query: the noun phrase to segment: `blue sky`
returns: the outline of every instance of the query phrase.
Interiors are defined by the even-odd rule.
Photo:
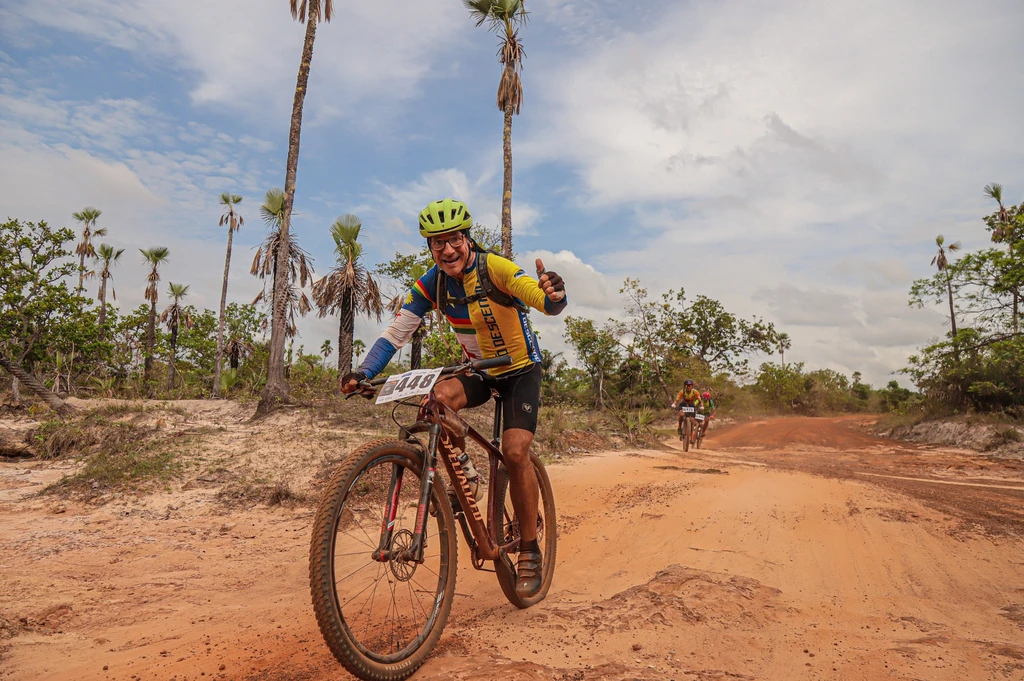
[[[979,218],[991,209],[981,187],[997,180],[1015,204],[1024,193],[1023,60],[1024,4],[1014,0],[710,2],[530,0],[531,21],[525,30],[524,109],[514,122],[514,244],[524,262],[538,255],[567,278],[574,313],[604,320],[622,308],[617,290],[626,276],[637,277],[653,292],[679,287],[716,298],[738,314],[764,316],[794,337],[789,359],[865,375],[866,380],[883,384],[916,347],[943,332],[942,309],[912,310],[905,303],[911,279],[926,275],[936,233],[976,248],[987,239]],[[217,225],[219,192],[240,192],[246,224],[236,239],[229,297],[247,303],[260,288],[247,269],[264,229],[256,212],[265,190],[283,185],[288,121],[303,31],[283,1],[39,0],[0,7],[0,214],[73,226],[70,213],[90,204],[102,209],[109,242],[129,248],[114,281],[123,307],[141,303],[144,274],[135,248],[166,245],[172,255],[163,280],[190,283],[193,304],[217,307],[225,236]],[[338,2],[336,19],[318,30],[304,120],[294,228],[321,275],[331,266],[329,224],[347,211],[361,216],[368,264],[420,248],[414,216],[427,201],[451,194],[464,199],[479,220],[497,225],[501,190],[501,114],[493,106],[498,74],[495,37],[473,23],[458,0]],[[307,317],[300,328],[307,349],[336,336],[336,322]],[[561,321],[534,317],[546,347],[562,351]],[[371,343],[378,327],[359,321],[356,335]]]

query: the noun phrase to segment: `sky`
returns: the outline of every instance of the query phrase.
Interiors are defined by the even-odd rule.
[[[906,296],[913,279],[930,275],[935,235],[978,249],[988,242],[981,218],[994,207],[981,188],[1000,181],[1010,204],[1024,198],[1024,40],[1024,4],[1017,0],[835,0],[825,3],[802,0],[527,0],[523,112],[514,119],[513,245],[526,269],[536,256],[566,279],[571,313],[602,321],[622,315],[621,282],[633,276],[655,295],[673,288],[718,299],[736,315],[762,317],[793,337],[785,360],[834,369],[883,386],[917,348],[945,332],[942,308],[911,309]],[[100,207],[106,242],[127,249],[113,280],[122,310],[142,304],[145,273],[138,249],[161,245],[171,250],[162,280],[190,284],[188,303],[217,309],[227,235],[219,225],[221,192],[241,193],[245,224],[235,238],[228,300],[249,303],[262,286],[247,271],[266,229],[257,212],[266,189],[283,186],[289,119],[304,28],[292,19],[285,0],[102,0],[0,2],[0,216],[77,227],[70,214],[87,206]],[[478,222],[500,223],[502,114],[493,105],[500,72],[494,35],[475,25],[459,0],[354,0],[335,3],[336,18],[318,29],[304,114],[293,229],[322,276],[333,262],[329,225],[345,212],[362,218],[365,261],[370,267],[422,247],[415,218],[426,202],[449,195],[465,200]],[[304,318],[298,342],[314,353],[326,338],[336,345],[337,319]],[[533,314],[543,347],[569,355],[560,319]],[[370,346],[382,326],[361,318],[355,334]]]

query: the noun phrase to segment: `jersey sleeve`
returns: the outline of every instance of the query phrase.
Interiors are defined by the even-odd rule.
[[[559,315],[567,306],[567,297],[556,303],[550,300],[540,287],[537,279],[530,276],[521,268],[513,262],[503,257],[491,254],[488,258],[487,263],[491,281],[500,289],[531,307],[540,311],[549,316]]]
[[[373,345],[357,370],[369,378],[373,378],[385,368],[399,348],[408,343],[426,315],[433,309],[437,278],[437,270],[436,265],[416,282],[407,294],[403,305],[382,334]]]

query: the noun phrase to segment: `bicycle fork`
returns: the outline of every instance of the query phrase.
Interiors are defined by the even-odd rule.
[[[436,467],[438,437],[441,429],[440,424],[431,424],[429,430],[429,442],[423,466],[425,473],[421,478],[420,493],[411,545],[406,548],[391,548],[394,535],[394,527],[399,509],[399,495],[403,480],[405,467],[393,463],[392,473],[378,548],[371,554],[374,561],[385,562],[397,559],[406,562],[422,563],[425,544],[425,532],[426,520]]]

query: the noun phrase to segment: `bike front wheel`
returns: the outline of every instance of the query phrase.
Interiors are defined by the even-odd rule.
[[[684,435],[683,439],[684,443],[684,452],[688,452],[690,447],[692,432],[693,425],[692,424],[692,419],[686,418],[684,421]]]
[[[503,556],[494,562],[495,572],[502,590],[509,602],[519,608],[526,608],[536,604],[546,597],[553,579],[557,545],[557,528],[554,496],[549,477],[541,460],[532,451],[530,456],[540,489],[540,496],[538,505],[537,538],[542,551],[543,562],[541,587],[536,595],[526,598],[520,597],[515,590],[517,575],[514,562],[509,556]],[[501,465],[495,474],[493,504],[490,515],[492,539],[500,546],[520,538],[519,523],[513,506],[509,489],[509,471]]]
[[[424,527],[424,561],[416,563],[401,554],[412,545],[423,471],[422,450],[413,443],[384,440],[368,443],[348,456],[333,474],[316,512],[310,550],[310,585],[315,615],[324,640],[340,663],[358,678],[376,681],[399,681],[410,676],[421,666],[437,642],[450,612],[455,591],[457,547],[453,512],[439,480],[434,481]],[[387,520],[389,496],[395,510],[393,530],[384,555],[375,558]]]

